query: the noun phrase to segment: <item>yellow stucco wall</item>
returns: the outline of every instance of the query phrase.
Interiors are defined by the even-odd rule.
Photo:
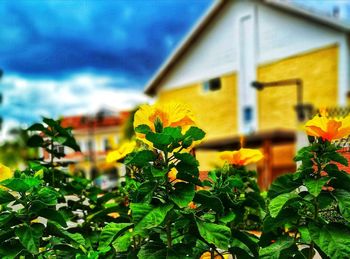
[[[186,103],[191,107],[196,117],[197,125],[207,133],[206,140],[231,136],[237,133],[237,101],[236,97],[237,93],[237,80],[236,75],[233,74],[229,75],[221,76],[221,89],[216,91],[211,91],[205,92],[201,83],[191,85],[174,89],[160,91],[158,101],[163,102],[175,101]]]
[[[338,82],[338,46],[332,46],[319,50],[282,60],[271,64],[260,66],[258,69],[258,80],[264,82],[295,78],[299,78],[303,80],[304,86],[304,102],[313,104],[316,108],[323,107],[332,106],[336,105],[338,92],[337,90]],[[284,128],[295,129],[297,124],[296,119],[296,114],[293,107],[296,105],[296,86],[286,86],[284,87],[276,87],[266,88],[262,91],[258,91],[258,120],[259,130],[264,130],[274,128]]]
[[[220,165],[219,158],[219,153],[218,151],[204,150],[200,150],[200,149],[196,151],[196,157],[199,162],[200,162],[200,166],[199,167],[200,171],[209,171]]]

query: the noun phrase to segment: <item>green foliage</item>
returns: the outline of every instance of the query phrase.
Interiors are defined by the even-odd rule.
[[[229,254],[237,258],[313,258],[316,251],[324,258],[347,258],[350,253],[350,176],[338,168],[337,163],[347,166],[347,160],[338,153],[338,149],[334,144],[319,139],[307,147],[301,149],[294,159],[302,164],[295,173],[278,177],[272,184],[267,194],[262,195],[257,184],[255,171],[250,171],[243,167],[227,164],[208,173],[208,178],[202,182],[199,178],[199,164],[195,157],[189,152],[195,143],[203,138],[205,133],[197,127],[191,127],[186,131],[180,127],[165,127],[159,119],[155,120],[154,131],[147,125],[139,125],[134,131],[144,135],[148,142],[123,160],[129,174],[121,188],[107,192],[100,189],[89,180],[71,175],[62,168],[63,163],[54,162],[54,158],[59,158],[63,156],[55,146],[59,145],[79,150],[70,129],[62,128],[60,121],[44,118],[42,123],[37,123],[29,127],[28,145],[42,148],[52,155],[50,161],[31,161],[26,170],[14,172],[14,177],[1,182],[0,197],[0,258],[190,258],[198,258],[207,251],[213,256]],[[250,234],[252,230],[263,230],[260,238]]]
[[[58,144],[74,149],[79,150],[70,130],[62,127],[59,121],[44,118],[42,123],[36,123],[27,130],[36,132],[28,139],[28,145],[43,148],[53,156],[50,162],[38,160],[30,162],[28,168],[23,171],[16,171],[13,178],[2,181],[1,185],[8,189],[0,189],[0,238],[1,242],[0,249],[0,258],[26,257],[45,258],[97,258],[101,257],[108,258],[114,254],[107,249],[98,249],[100,232],[107,222],[116,221],[130,221],[127,213],[128,209],[124,204],[124,198],[116,191],[107,193],[92,184],[89,180],[74,176],[62,170],[61,163],[54,162],[53,158],[59,158],[63,156],[53,147]],[[116,220],[107,215],[113,212],[118,212],[120,216]]]
[[[339,170],[336,163],[347,166],[347,160],[337,152],[338,148],[332,143],[319,139],[307,147],[303,148],[297,153],[295,160],[302,162],[296,173],[282,176],[276,179],[269,191],[268,195],[270,199],[268,207],[268,214],[264,221],[263,235],[260,241],[261,248],[259,253],[261,258],[282,258],[286,254],[292,258],[313,258],[316,249],[323,258],[346,258],[349,254],[349,213],[350,189],[348,185],[350,179],[349,175]],[[300,249],[302,244],[305,249]]]

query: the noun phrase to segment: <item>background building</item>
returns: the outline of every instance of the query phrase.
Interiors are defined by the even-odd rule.
[[[206,140],[196,153],[201,165],[201,170],[205,171],[210,169],[215,158],[215,151],[220,150],[238,148],[243,135],[246,146],[259,147],[264,151],[265,159],[259,166],[259,183],[265,189],[277,175],[295,170],[293,159],[296,147],[296,133],[299,125],[294,107],[308,104],[315,108],[346,105],[350,79],[349,34],[350,26],[332,17],[323,17],[291,5],[284,1],[226,1],[222,0],[215,3],[153,77],[146,87],[145,92],[151,96],[155,96],[159,102],[178,101],[188,103],[196,114],[199,127],[203,128],[207,133]],[[270,85],[275,87],[262,87]]]
[[[69,162],[71,171],[84,174],[87,178],[94,179],[99,176],[103,175],[102,180],[112,181],[106,184],[113,184],[120,176],[124,174],[124,169],[114,164],[106,164],[106,158],[107,152],[115,148],[121,140],[123,133],[123,126],[129,115],[129,112],[122,112],[118,114],[106,111],[101,111],[93,115],[80,115],[63,117],[60,124],[64,127],[73,127],[73,134],[82,152],[75,152],[71,149],[67,148],[64,152],[66,155],[61,161]],[[64,148],[59,146],[56,148]]]

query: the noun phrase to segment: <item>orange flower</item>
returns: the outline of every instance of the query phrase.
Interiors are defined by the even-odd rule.
[[[106,214],[109,216],[115,219],[121,216],[120,215],[118,212],[114,212],[112,213]]]
[[[328,175],[328,173],[324,171],[321,171],[320,174],[321,177],[327,177]]]
[[[332,186],[324,186],[323,185],[322,190],[331,192],[335,190],[334,189]]]
[[[221,160],[233,165],[244,166],[252,163],[256,163],[257,162],[263,158],[263,154],[258,150],[254,149],[250,149],[242,148],[237,151],[228,151],[220,152],[219,156]]]
[[[343,119],[333,118],[335,119],[330,119],[326,117],[316,115],[313,119],[309,120],[305,125],[307,135],[316,137],[321,138],[324,140],[332,141],[333,140],[340,139],[349,135],[350,135],[350,115]]]
[[[161,122],[163,127],[176,127],[180,126],[183,132],[187,131],[190,127],[195,125],[194,120],[194,116],[191,110],[185,104],[177,103],[165,103],[167,104],[146,105],[142,105],[139,109],[135,114],[134,119],[134,128],[140,125],[145,125],[149,126],[152,131],[155,132],[155,124],[157,121]],[[145,138],[145,134],[136,133],[136,137],[147,144],[151,144]]]
[[[192,209],[196,209],[197,207],[197,206],[192,200],[188,205],[188,207]]]
[[[168,178],[170,182],[174,181],[176,180],[176,176],[178,171],[177,170],[174,166],[169,172],[168,174]]]

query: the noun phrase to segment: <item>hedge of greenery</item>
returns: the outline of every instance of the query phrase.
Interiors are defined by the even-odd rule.
[[[195,125],[192,113],[186,106],[178,104],[143,106],[136,112],[134,123],[137,141],[124,144],[107,156],[109,162],[123,162],[127,169],[126,181],[113,191],[103,191],[90,181],[62,170],[62,164],[54,159],[65,156],[54,148],[55,142],[79,151],[70,129],[61,126],[59,121],[45,118],[42,123],[33,124],[28,130],[33,132],[27,145],[43,148],[52,155],[50,161],[31,161],[25,171],[16,170],[13,175],[6,166],[0,165],[1,188],[0,193],[0,258],[226,258],[230,255],[240,258],[313,258],[316,252],[323,258],[350,258],[350,175],[338,169],[338,164],[347,165],[347,160],[338,153],[338,147],[332,142],[350,134],[350,119],[328,119],[323,116],[317,116],[306,124],[307,133],[312,139],[311,144],[298,152],[294,160],[301,163],[296,172],[279,177],[272,184],[266,195],[262,196],[256,181],[256,172],[247,170],[245,166],[261,159],[262,155],[258,150],[244,149],[222,152],[219,157],[224,162],[222,166],[210,171],[205,181],[199,178],[199,163],[192,154],[193,147],[203,140],[205,133]]]

